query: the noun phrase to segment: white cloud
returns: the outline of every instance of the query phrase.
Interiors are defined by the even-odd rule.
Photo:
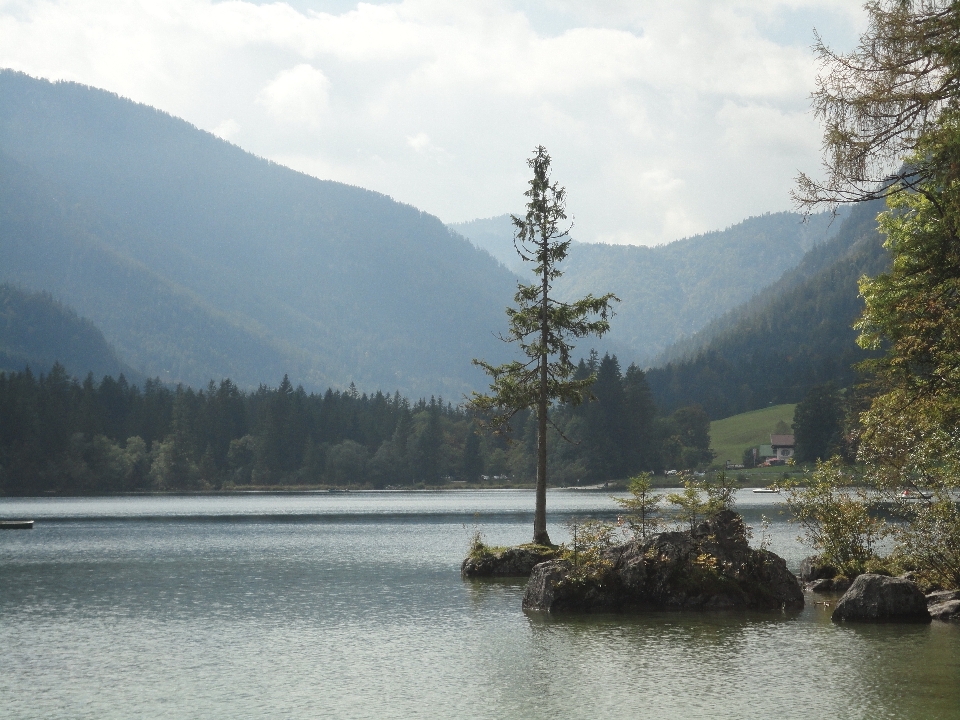
[[[274,119],[283,124],[302,125],[315,128],[320,125],[321,118],[327,109],[328,101],[329,82],[322,72],[308,64],[300,64],[292,68],[282,71],[257,94],[256,102],[266,108],[268,112]]]
[[[215,127],[211,132],[215,135],[225,140],[232,142],[236,141],[239,135],[241,129],[239,123],[235,120],[230,118],[225,120]]]
[[[452,221],[520,210],[527,172],[524,160],[536,144],[546,144],[554,158],[556,178],[567,186],[578,239],[655,243],[733,223],[748,215],[789,207],[788,193],[797,169],[817,170],[819,131],[806,107],[816,70],[809,46],[814,25],[847,46],[860,30],[860,0],[709,1],[565,0],[478,0],[468,3],[425,0],[356,4],[344,12],[344,0],[298,0],[297,4],[196,0],[29,0],[0,2],[0,64],[45,77],[78,80],[160,107],[262,155],[318,175],[376,189]]]

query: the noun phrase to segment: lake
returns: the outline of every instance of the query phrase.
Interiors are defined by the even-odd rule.
[[[960,718],[960,625],[836,625],[812,595],[802,613],[658,613],[639,616],[541,617],[522,613],[523,581],[462,581],[458,569],[475,526],[494,544],[525,542],[532,533],[533,491],[450,491],[28,499],[0,498],[0,518],[33,517],[35,530],[0,532],[0,712],[4,718],[254,717],[301,718],[821,718]],[[771,520],[771,547],[795,570],[807,550],[796,541],[797,530],[778,515],[776,496],[739,492],[738,508],[758,533],[763,514]],[[551,537],[566,540],[566,522],[578,516],[616,517],[617,509],[604,492],[552,491],[547,495]]]

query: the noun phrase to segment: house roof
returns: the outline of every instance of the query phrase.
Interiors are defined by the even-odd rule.
[[[791,434],[787,435],[780,435],[770,434],[770,444],[775,447],[793,447],[795,443],[794,435]]]

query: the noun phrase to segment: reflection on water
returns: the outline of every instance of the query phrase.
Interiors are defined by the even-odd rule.
[[[521,613],[522,581],[461,581],[457,570],[475,523],[496,544],[527,541],[532,526],[532,493],[517,492],[373,493],[343,495],[0,500],[0,517],[29,516],[38,520],[35,531],[0,533],[0,690],[4,717],[402,717],[555,718],[578,717],[719,718],[960,718],[960,629],[956,626],[834,626],[826,609],[809,604],[800,614],[659,613],[640,616],[540,617]],[[557,492],[549,497],[553,538],[562,538],[568,517],[617,514],[606,494]],[[763,514],[773,521],[774,546],[795,568],[805,553],[769,498],[740,493],[740,510],[757,527]]]

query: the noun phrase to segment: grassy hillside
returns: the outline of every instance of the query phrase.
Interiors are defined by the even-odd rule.
[[[811,216],[805,223],[799,213],[781,212],[750,218],[726,229],[687,238],[656,247],[574,243],[563,267],[565,275],[554,284],[560,297],[567,299],[613,291],[621,300],[610,333],[595,344],[601,353],[607,349],[644,366],[673,342],[697,332],[710,321],[745,302],[800,263],[806,252],[830,238],[842,224],[827,213]],[[508,215],[450,226],[493,255],[514,272],[530,274],[517,255],[512,243],[513,229]]]
[[[710,427],[711,449],[717,453],[716,462],[722,465],[726,459],[739,464],[746,448],[768,443],[776,425],[781,420],[789,426],[793,423],[795,404],[782,404],[740,414],[711,422]]]
[[[145,375],[196,386],[228,376],[243,387],[277,383],[287,372],[292,382],[319,391],[329,386],[396,389],[416,397],[437,393],[452,401],[484,384],[484,375],[469,362],[475,356],[499,362],[506,352],[493,333],[506,328],[504,309],[515,293],[515,279],[508,270],[432,216],[372,191],[313,178],[257,157],[168,114],[96,89],[68,82],[52,83],[10,71],[0,73],[0,279],[48,292],[94,322],[121,356]]]

